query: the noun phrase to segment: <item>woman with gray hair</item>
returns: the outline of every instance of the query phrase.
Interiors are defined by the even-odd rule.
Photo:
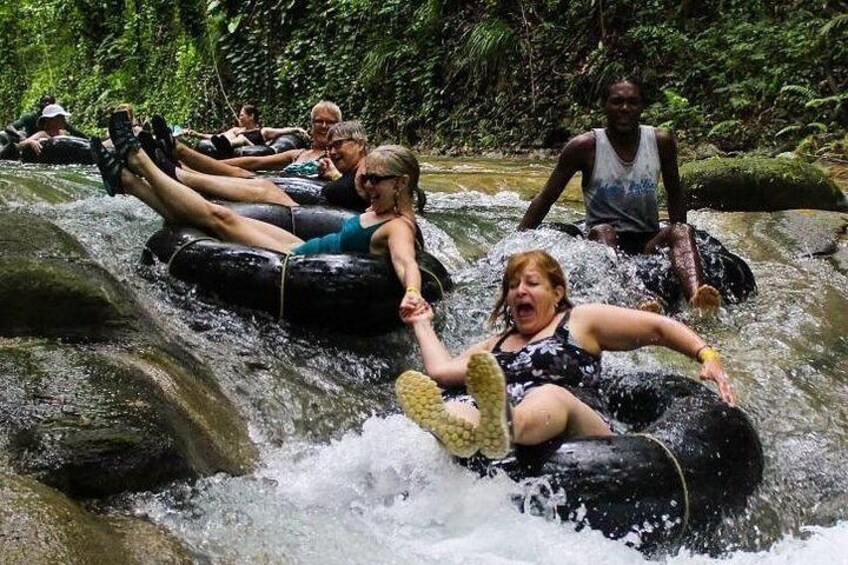
[[[348,218],[339,232],[304,241],[287,231],[273,225],[240,215],[232,209],[206,200],[196,192],[163,172],[140,146],[126,112],[115,112],[110,120],[109,129],[117,154],[110,152],[96,140],[92,140],[92,148],[108,194],[125,193],[137,197],[171,223],[194,226],[216,236],[224,241],[298,255],[360,253],[375,256],[389,256],[398,279],[406,290],[400,305],[401,315],[411,314],[426,306],[427,302],[421,295],[421,275],[416,256],[416,236],[418,231],[413,206],[413,194],[417,195],[419,209],[423,204],[418,184],[420,169],[415,155],[407,148],[395,145],[380,146],[366,157],[359,179],[371,207],[364,213]]]
[[[361,185],[357,186],[357,179],[364,169],[365,157],[367,153],[367,134],[359,121],[345,121],[334,125],[328,131],[327,156],[318,160],[318,173],[321,178],[327,178],[331,181],[322,188],[321,194],[330,204],[363,213],[370,205]]]

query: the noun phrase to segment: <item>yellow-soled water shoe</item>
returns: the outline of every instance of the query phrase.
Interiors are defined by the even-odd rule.
[[[480,415],[480,421],[476,431],[481,453],[485,456],[495,460],[505,457],[510,449],[510,433],[506,387],[504,375],[495,358],[491,353],[478,353],[471,356],[466,375],[466,385],[468,393],[475,399]]]
[[[434,380],[419,372],[407,371],[399,376],[395,384],[396,395],[405,414],[418,425],[433,434],[453,456],[465,458],[470,457],[479,449],[475,433],[475,426],[470,422],[447,411],[440,389]]]

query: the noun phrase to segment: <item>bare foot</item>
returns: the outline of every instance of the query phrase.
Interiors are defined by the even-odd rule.
[[[705,284],[699,287],[689,301],[690,307],[698,310],[702,313],[707,314],[715,312],[721,305],[722,301],[720,293],[714,287]]]

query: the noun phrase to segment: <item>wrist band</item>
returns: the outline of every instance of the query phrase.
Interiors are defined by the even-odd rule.
[[[700,363],[704,363],[711,360],[719,358],[719,353],[710,346],[705,346],[700,348],[696,354],[696,358]]]
[[[406,293],[411,293],[420,295],[420,291],[417,287],[413,286],[408,286],[406,289]]]

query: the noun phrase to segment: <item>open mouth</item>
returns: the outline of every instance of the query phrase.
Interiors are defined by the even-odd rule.
[[[534,307],[528,303],[522,303],[516,305],[514,309],[516,319],[517,318],[525,318],[532,315],[534,311]]]

